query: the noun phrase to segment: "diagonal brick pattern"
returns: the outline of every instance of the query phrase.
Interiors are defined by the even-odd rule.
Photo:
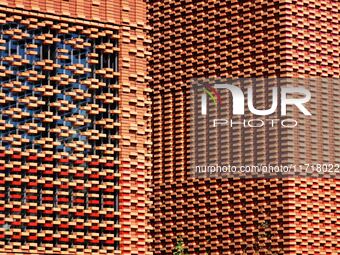
[[[190,105],[188,97],[191,79],[200,78],[229,77],[294,77],[317,76],[339,78],[339,27],[338,20],[339,4],[335,1],[153,1],[149,3],[149,17],[153,42],[150,66],[153,92],[153,200],[154,254],[170,254],[181,237],[190,254],[339,254],[338,230],[336,226],[339,222],[337,199],[339,195],[339,180],[307,179],[273,179],[241,180],[189,179],[190,160],[189,139],[190,129]],[[246,130],[239,128],[227,135],[230,142],[228,148],[230,161],[236,164],[253,163],[305,163],[305,160],[332,161],[338,158],[338,129],[333,125],[321,128],[310,123],[303,123],[301,129],[291,130],[278,129]],[[335,124],[338,89],[334,86],[329,92],[333,101],[325,104],[319,102],[313,109],[319,109],[315,119]],[[256,96],[262,106],[266,96],[266,87],[259,87]]]

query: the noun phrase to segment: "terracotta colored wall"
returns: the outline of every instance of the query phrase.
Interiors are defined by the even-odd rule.
[[[110,89],[118,89],[118,96],[112,101],[119,102],[119,109],[110,112],[118,116],[115,124],[110,124],[107,120],[105,135],[113,134],[108,131],[114,126],[119,128],[119,135],[115,134],[110,138],[116,141],[116,146],[102,144],[105,156],[98,159],[94,156],[94,161],[99,160],[99,165],[92,166],[92,170],[86,173],[96,179],[96,167],[100,168],[102,164],[107,164],[107,174],[112,176],[108,178],[100,189],[106,187],[108,194],[108,199],[113,201],[114,190],[119,190],[119,208],[118,212],[113,212],[113,204],[110,212],[105,211],[105,218],[114,213],[113,218],[99,227],[111,229],[105,232],[109,237],[107,241],[112,243],[101,250],[97,244],[101,238],[96,233],[97,223],[88,226],[93,230],[93,236],[89,235],[91,244],[86,250],[81,241],[76,247],[71,248],[66,244],[48,248],[50,253],[57,253],[70,254],[74,252],[81,254],[89,253],[94,254],[148,254],[150,238],[148,234],[150,227],[148,223],[149,217],[147,210],[149,202],[148,196],[149,192],[148,184],[150,179],[151,157],[151,129],[149,128],[151,119],[149,93],[146,60],[149,54],[148,47],[150,42],[146,35],[148,28],[145,21],[146,17],[146,4],[142,1],[105,1],[101,0],[93,1],[1,1],[0,4],[3,12],[8,12],[10,17],[14,15],[33,20],[38,18],[44,21],[52,21],[59,24],[64,23],[66,27],[76,24],[96,29],[117,32],[118,48],[110,49],[119,54],[118,71],[112,75],[119,81]],[[8,245],[1,241],[3,252],[5,247],[9,255],[13,252],[24,253],[26,245],[21,247],[19,238],[19,243]],[[46,246],[38,247],[34,243],[30,252],[47,252]],[[36,238],[35,229],[29,231],[32,244]],[[119,237],[114,237],[109,235],[110,230],[119,232]],[[110,95],[99,96],[108,104]],[[113,162],[111,157],[116,153],[120,155]],[[114,251],[114,242],[119,243],[119,249]],[[119,165],[119,173],[113,173],[114,168]],[[113,86],[109,81],[106,86]],[[95,30],[90,34],[95,36]],[[90,208],[91,213],[97,213]],[[10,18],[4,22],[10,22]],[[32,218],[32,224],[36,224]],[[108,47],[107,53],[111,51]],[[97,189],[97,185],[92,186]],[[76,209],[81,212],[81,208]]]
[[[278,179],[262,180],[243,180],[191,179],[187,176],[190,167],[189,134],[190,122],[188,93],[191,79],[201,77],[291,77],[308,75],[312,76],[339,77],[339,27],[337,15],[340,7],[336,1],[199,1],[192,2],[154,1],[149,3],[149,19],[152,26],[151,35],[153,39],[152,50],[153,56],[150,62],[153,92],[153,200],[154,254],[170,254],[178,238],[182,237],[189,254],[253,254],[257,251],[264,254],[303,254],[338,253],[339,242],[336,237],[338,232],[339,214],[335,210],[338,206],[339,184],[337,180]],[[232,153],[234,162],[301,163],[308,152],[317,148],[320,159],[330,159],[335,152],[338,156],[338,129],[327,128],[327,132],[310,124],[295,132],[259,130],[245,133],[241,130],[229,134],[231,138],[229,149]],[[324,105],[318,114],[319,118],[327,111],[337,112],[333,104]],[[308,137],[317,132],[317,140]],[[331,120],[331,116],[324,116],[323,121]],[[324,229],[333,229],[330,236]],[[306,135],[311,143],[305,143]],[[309,243],[305,237],[314,241]]]
[[[208,179],[189,179],[190,154],[189,147],[190,103],[188,99],[190,80],[199,77],[243,77],[266,76],[283,76],[287,74],[285,64],[289,48],[285,41],[285,29],[288,19],[285,14],[289,7],[279,1],[207,1],[185,2],[155,1],[149,5],[150,24],[154,24],[151,32],[153,40],[151,67],[153,95],[153,195],[154,254],[170,254],[176,243],[176,239],[182,237],[189,254],[240,254],[246,252],[251,255],[262,246],[264,250],[281,254],[288,247],[283,244],[287,234],[289,220],[285,216],[288,210],[287,184],[282,180],[275,179],[267,180],[230,180]],[[236,130],[230,135],[232,156],[236,162],[255,162],[260,160],[269,163],[285,162],[289,152],[285,146],[278,146],[286,141],[280,136],[272,134],[270,139],[267,131],[262,129],[246,136],[251,140],[243,139],[242,130]],[[269,234],[271,242],[264,242]]]
[[[340,67],[340,48],[339,3],[335,1],[318,1],[306,0],[304,1],[291,1],[288,14],[292,24],[288,27],[287,42],[290,46],[290,56],[287,61],[289,67],[290,75],[297,76],[316,76],[336,78],[334,86],[327,86],[322,89],[313,90],[319,99],[316,105],[311,106],[316,114],[312,116],[312,121],[305,121],[299,130],[294,133],[291,139],[295,146],[293,147],[294,163],[302,163],[310,161],[317,163],[339,162],[339,138],[340,134],[338,126],[339,120],[339,89]],[[289,216],[291,224],[290,229],[291,234],[289,240],[292,254],[336,254],[340,253],[339,232],[340,215],[339,211],[340,183],[338,179],[295,179],[290,182],[290,209]]]
[[[146,27],[141,26],[134,28],[124,25],[120,29],[121,38],[120,43],[121,53],[120,51],[121,91],[121,124],[120,128],[121,132],[121,138],[120,143],[121,151],[121,155],[120,159],[121,163],[120,171],[121,175],[120,207],[121,213],[120,221],[121,227],[121,248],[123,254],[149,254],[151,238],[148,234],[151,227],[149,224],[150,191],[151,169],[151,103],[150,96],[151,90],[148,83],[150,79],[147,73],[147,59],[150,55],[149,46],[151,41],[146,35],[148,31]],[[141,7],[127,4],[131,11],[135,8],[139,9]]]
[[[138,24],[143,26],[146,22],[146,5],[144,1],[140,1],[122,0],[118,1],[102,0],[55,0],[51,1],[47,0],[1,0],[0,5],[18,9],[35,11],[57,15],[61,15],[67,17],[78,18],[95,21],[108,22],[117,24],[134,25]]]

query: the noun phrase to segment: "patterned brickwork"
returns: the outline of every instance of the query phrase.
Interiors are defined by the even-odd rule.
[[[121,77],[120,81],[121,85],[121,138],[120,142],[121,152],[121,162],[120,171],[121,177],[120,204],[121,218],[120,216],[121,232],[121,249],[123,254],[150,254],[150,246],[151,238],[149,234],[150,229],[149,218],[150,199],[151,161],[151,103],[150,96],[151,90],[148,83],[150,78],[147,74],[147,59],[151,54],[149,50],[150,40],[147,36],[148,27],[139,26],[135,28],[122,24],[120,31],[121,37],[120,46],[121,50],[120,67]],[[123,10],[123,19],[133,19],[133,13],[136,11],[140,12],[142,4],[137,1],[138,5],[134,6],[133,4],[126,1]]]
[[[292,1],[287,12],[287,17],[289,17],[289,25],[287,28],[287,43],[291,49],[287,63],[289,67],[289,72],[296,76],[318,76],[340,78],[340,69],[339,24],[339,4],[337,1],[311,0],[305,0],[303,1]]]
[[[153,125],[153,148],[154,222],[154,254],[170,254],[178,238],[182,236],[190,254],[252,254],[259,250],[273,253],[283,254],[286,222],[285,218],[287,198],[283,191],[285,183],[281,180],[225,180],[207,179],[193,180],[188,177],[189,167],[189,102],[187,98],[191,79],[199,77],[232,77],[279,76],[286,67],[282,64],[288,55],[285,46],[283,29],[286,22],[285,6],[273,1],[242,2],[238,1],[212,2],[199,1],[194,4],[187,2],[155,1],[150,7],[150,21],[153,26],[152,34],[153,42],[153,58],[151,62],[152,84],[154,90],[153,103],[154,120]],[[289,152],[277,145],[282,142],[278,132],[271,135],[269,143],[265,142],[268,137],[266,130],[255,131],[246,135],[252,140],[243,140],[242,129],[237,129],[230,136],[232,162],[264,162],[279,163]],[[271,242],[266,241],[270,235]]]
[[[1,95],[1,188],[1,249],[12,250],[34,250],[49,253],[65,252],[69,253],[84,252],[104,253],[119,249],[118,201],[119,179],[119,118],[118,51],[118,30],[86,26],[3,13],[1,17]]]
[[[0,2],[18,9],[1,8],[1,105],[1,183],[2,194],[0,200],[1,206],[0,253],[15,254],[125,254],[148,254],[150,238],[147,234],[150,229],[147,212],[151,161],[151,150],[150,107],[150,90],[147,86],[146,63],[149,41],[146,36],[145,15],[145,4],[138,2],[121,1],[115,15],[117,19],[107,19],[104,13],[113,2],[99,1],[90,8],[91,1],[31,1],[7,1]],[[89,15],[79,16],[82,12],[76,9],[83,5]],[[53,15],[47,13],[71,15],[71,19]],[[86,18],[90,20],[79,20],[74,17]],[[97,19],[93,16],[97,8]],[[105,24],[97,20],[111,22]]]
[[[303,163],[310,159],[315,163],[327,163],[339,160],[340,155],[339,146],[339,140],[340,132],[337,126],[339,122],[339,105],[340,51],[339,1],[318,1],[306,0],[291,2],[288,14],[291,18],[291,25],[287,30],[288,41],[291,48],[291,54],[287,61],[291,75],[298,76],[317,76],[337,78],[334,85],[313,91],[319,99],[316,105],[312,106],[316,113],[311,121],[306,121],[301,128],[294,133],[291,139],[297,146],[293,146],[294,164]],[[339,210],[340,202],[340,180],[316,179],[295,179],[290,182],[289,198],[291,198],[289,203],[290,232],[289,242],[292,254],[340,254],[339,232],[340,216]],[[319,125],[312,125],[318,121]]]
[[[137,1],[123,0],[116,1],[108,0],[52,0],[54,1],[46,0],[0,0],[0,5],[16,9],[17,10],[32,11],[49,14],[56,16],[62,16],[70,18],[76,18],[88,20],[105,22],[118,25],[118,24],[133,27],[140,26],[144,28],[146,27],[146,2],[138,0]]]
[[[339,182],[334,180],[285,179],[249,180],[190,179],[188,175],[190,164],[189,141],[190,107],[188,97],[190,82],[192,78],[235,77],[279,77],[312,76],[339,77],[339,27],[338,20],[339,4],[334,1],[196,1],[151,1],[149,5],[149,19],[152,26],[153,56],[150,65],[153,92],[153,200],[154,254],[170,254],[178,239],[182,237],[189,254],[287,254],[339,254],[338,232],[339,215],[336,211],[339,194]],[[246,131],[240,128],[229,134],[230,140],[229,149],[231,162],[238,164],[247,163],[301,163],[306,155],[317,148],[314,153],[323,159],[331,159],[338,155],[337,148],[339,130],[332,127],[322,129],[309,123],[295,132],[278,129],[270,131],[266,129]],[[335,101],[321,107],[317,114],[319,120],[323,113],[330,111],[328,116],[322,119],[326,121],[332,120],[331,115],[336,113],[336,97],[332,97]],[[265,100],[266,88],[260,87],[256,99]],[[310,138],[310,143],[305,143],[306,133]],[[316,135],[318,143],[313,144]]]
[[[53,0],[55,1],[41,0],[36,1],[34,0],[1,0],[0,4],[13,8],[25,10],[30,11],[37,11],[57,15],[61,15],[69,17],[87,19],[87,20],[109,22],[119,24],[121,20],[121,1],[94,0],[87,1],[83,0]]]
[[[153,57],[149,58],[145,3],[141,1],[71,0],[44,1],[2,0],[0,5],[16,9],[2,8],[1,24],[3,41],[0,41],[1,63],[1,107],[5,107],[0,118],[2,150],[0,154],[1,176],[0,253],[105,254],[150,254],[150,240],[147,208],[151,205],[148,198],[151,162],[151,126],[153,130],[153,218],[153,238],[152,249],[155,254],[170,254],[178,238],[182,236],[190,254],[296,254],[338,254],[339,196],[339,182],[332,180],[293,179],[289,180],[192,180],[187,176],[190,159],[188,147],[189,137],[189,112],[188,87],[192,78],[207,77],[298,76],[304,75],[339,77],[339,46],[338,3],[334,1],[150,1],[148,15],[151,31]],[[284,163],[292,160],[299,163],[312,155],[321,160],[335,159],[338,154],[338,130],[331,127],[319,127],[307,122],[302,129],[294,133],[278,129],[274,132],[263,130],[243,134],[241,128],[230,135],[231,154],[236,163],[259,162]],[[335,102],[320,107],[316,118],[327,120],[336,115]],[[148,82],[154,90],[152,107],[153,121],[151,125],[150,101]],[[118,56],[117,64],[107,60]],[[151,79],[146,73],[147,65]]]

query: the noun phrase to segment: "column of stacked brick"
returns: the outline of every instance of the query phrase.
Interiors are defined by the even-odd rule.
[[[317,98],[316,103],[309,106],[314,115],[299,123],[299,129],[295,129],[291,139],[293,158],[294,164],[302,164],[310,162],[326,164],[335,162],[339,163],[340,153],[339,127],[340,121],[340,103],[339,99],[340,93],[340,50],[339,1],[318,1],[306,0],[304,1],[290,1],[288,15],[290,22],[287,28],[287,42],[290,48],[290,55],[286,62],[290,76],[305,76],[312,77],[333,78],[320,87],[314,86],[310,88],[313,96]],[[291,220],[289,242],[292,254],[340,254],[339,234],[340,214],[340,183],[338,179],[302,179],[291,179],[289,193],[290,200],[289,205],[290,211],[288,215]]]
[[[120,31],[121,39],[120,43],[121,53],[120,63],[121,77],[121,128],[121,139],[120,143],[121,151],[121,162],[120,171],[121,175],[120,206],[121,215],[120,219],[121,229],[121,250],[122,254],[150,254],[151,246],[150,226],[149,221],[150,215],[149,211],[150,205],[150,201],[149,196],[150,192],[151,166],[151,103],[150,96],[151,90],[148,83],[150,78],[147,74],[147,60],[151,53],[149,52],[150,39],[146,36],[149,28],[146,25],[146,4],[141,1],[136,1],[136,4],[126,1],[121,1],[121,22]]]

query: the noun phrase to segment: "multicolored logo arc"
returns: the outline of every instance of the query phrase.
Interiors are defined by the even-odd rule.
[[[204,85],[203,91],[210,97],[213,102],[216,107],[218,103],[219,106],[221,106],[221,96],[219,92],[218,92],[216,88],[211,85],[207,84],[209,85]]]

